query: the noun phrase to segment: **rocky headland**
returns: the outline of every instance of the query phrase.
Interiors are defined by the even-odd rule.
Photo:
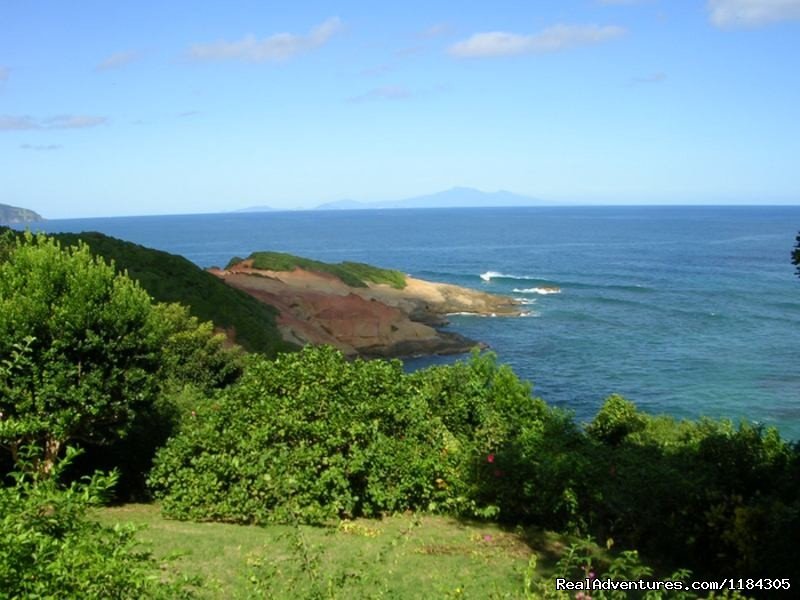
[[[466,352],[480,343],[456,333],[442,330],[449,314],[466,313],[487,316],[518,316],[522,313],[520,305],[512,299],[449,284],[429,282],[399,273],[356,263],[332,265],[276,253],[257,253],[246,259],[233,259],[225,269],[208,270],[230,285],[279,310],[278,326],[284,340],[300,345],[313,344],[331,344],[349,356],[380,357],[402,357]]]
[[[43,221],[43,218],[37,213],[29,209],[3,204],[0,203],[0,225],[10,225]]]

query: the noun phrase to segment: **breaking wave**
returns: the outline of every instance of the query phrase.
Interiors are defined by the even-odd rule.
[[[542,295],[559,294],[561,293],[561,289],[557,287],[551,286],[543,286],[545,287],[522,288],[514,288],[513,292],[517,293],[536,294]]]

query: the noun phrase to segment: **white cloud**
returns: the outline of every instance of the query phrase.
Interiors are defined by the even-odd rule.
[[[99,71],[104,71],[116,69],[123,67],[137,60],[139,57],[138,53],[131,51],[126,51],[124,52],[118,52],[111,55],[98,64],[95,69]]]
[[[800,0],[708,0],[708,6],[711,20],[714,25],[724,28],[745,27],[753,27],[783,21],[800,19]]]
[[[194,60],[205,61],[236,60],[250,62],[282,61],[302,53],[322,46],[343,27],[340,18],[333,17],[328,19],[314,28],[306,35],[299,35],[288,33],[279,33],[260,40],[251,34],[240,40],[231,42],[219,41],[214,43],[193,45],[189,50],[188,54]]]
[[[95,127],[106,123],[107,119],[103,117],[84,115],[58,115],[42,119],[36,119],[26,115],[21,116],[0,116],[0,131],[48,130],[61,129],[81,129]]]
[[[447,51],[456,58],[473,58],[496,57],[554,52],[580,46],[598,44],[621,36],[627,32],[624,28],[616,26],[580,25],[565,25],[561,24],[549,27],[537,33],[526,35],[504,32],[492,32],[478,33],[465,40],[452,45]]]
[[[349,102],[357,103],[380,100],[405,100],[411,98],[413,95],[409,89],[401,86],[382,86],[371,90],[363,94],[348,98]]]

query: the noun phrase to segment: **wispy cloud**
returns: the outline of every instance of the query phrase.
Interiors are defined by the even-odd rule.
[[[450,25],[443,23],[438,23],[426,28],[421,31],[417,33],[416,37],[420,39],[432,39],[447,34],[451,29]]]
[[[122,52],[118,52],[111,55],[98,64],[94,69],[98,71],[107,71],[121,68],[139,59],[140,55],[136,52],[132,51],[126,51]]]
[[[300,54],[320,47],[327,43],[334,35],[342,29],[342,22],[338,17],[333,17],[316,26],[306,35],[300,35],[288,33],[279,33],[260,40],[250,34],[239,40],[230,42],[222,41],[206,44],[196,44],[189,49],[188,54],[191,59],[199,61],[212,61],[235,60],[247,62],[276,62],[286,60]]]
[[[355,103],[359,103],[373,101],[390,100],[406,100],[412,97],[413,93],[407,88],[402,86],[382,86],[368,91],[362,94],[348,98],[348,102]]]
[[[67,129],[84,129],[99,126],[107,123],[107,118],[98,116],[80,115],[58,115],[49,117],[42,119],[38,119],[25,115],[20,116],[0,116],[0,131],[50,130]]]
[[[708,7],[712,23],[720,28],[753,27],[783,21],[800,19],[800,0],[708,0]]]
[[[457,58],[487,58],[529,54],[537,54],[554,52],[576,47],[597,44],[617,38],[625,34],[627,30],[618,26],[580,25],[567,25],[559,24],[530,35],[505,32],[488,32],[474,34],[469,38],[453,45],[448,49],[449,54]]]
[[[650,74],[636,76],[630,79],[630,83],[633,85],[642,85],[655,84],[664,82],[667,78],[666,74],[662,72],[658,72]]]
[[[186,111],[178,112],[176,116],[180,118],[187,118],[196,116],[200,114],[200,112],[196,110],[188,110]]]
[[[26,150],[43,152],[59,150],[63,146],[55,144],[44,145],[28,144],[20,144],[20,149]]]
[[[7,81],[10,76],[10,70],[8,67],[0,66],[0,82],[4,82]]]

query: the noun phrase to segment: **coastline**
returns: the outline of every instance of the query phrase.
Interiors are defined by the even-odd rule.
[[[262,302],[279,310],[278,325],[284,340],[301,346],[327,344],[334,346],[350,357],[379,358],[400,358],[465,353],[476,347],[487,347],[483,343],[444,329],[448,324],[447,316],[451,314],[470,314],[482,316],[520,316],[524,314],[520,303],[511,298],[449,284],[432,282],[407,276],[402,290],[383,283],[366,282],[364,287],[349,285],[331,274],[300,268],[289,271],[279,271],[254,268],[250,260],[243,260],[224,269],[211,268],[207,270],[229,285],[245,292]]]

